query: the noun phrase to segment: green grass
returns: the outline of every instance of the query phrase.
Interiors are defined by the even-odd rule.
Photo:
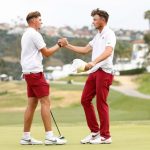
[[[7,94],[3,95],[0,96],[0,108],[11,107],[24,107],[22,106],[26,105],[26,94],[22,95],[24,94],[17,94],[13,92],[7,92]]]
[[[135,98],[132,98],[127,96],[123,96],[123,95],[113,91],[111,91],[108,100],[108,102],[110,106],[110,115],[111,121],[129,121],[150,120],[150,100],[143,100]],[[68,107],[62,108],[55,108],[52,110],[55,116],[60,124],[73,124],[75,123],[80,124],[81,122],[85,122],[85,119],[83,110],[79,102]],[[16,124],[20,124],[24,121],[22,120],[23,116],[23,112],[19,112],[15,111],[13,112],[9,111],[11,112],[1,112],[0,115],[0,127],[1,125]],[[37,110],[34,120],[35,123],[39,124],[41,123],[40,112],[38,111]],[[95,100],[92,101],[95,103]],[[12,116],[14,117],[9,117]]]
[[[25,146],[19,145],[19,141],[22,135],[22,127],[18,126],[4,126],[0,127],[1,138],[0,142],[0,146],[2,150],[26,150],[24,149],[32,150],[34,149],[39,150],[43,150],[43,149],[47,150],[51,149],[56,150],[84,150],[82,149],[91,150],[95,150],[99,149],[112,150],[149,150],[150,148],[150,135],[148,131],[150,131],[150,127],[149,125],[129,124],[124,124],[120,125],[112,125],[111,128],[113,143],[108,145],[91,145],[87,144],[82,146],[79,142],[83,137],[89,133],[89,132],[86,126],[78,126],[80,125],[72,126],[62,126],[60,127],[63,134],[69,142],[65,145],[59,146],[60,145],[47,146],[43,145],[37,146]],[[43,141],[44,141],[44,131],[42,126],[40,126],[34,125],[33,129],[32,130],[32,134],[37,138]],[[56,133],[57,133],[55,129],[54,131]]]
[[[31,149],[41,150],[45,149],[62,150],[84,150],[82,149],[91,150],[99,149],[112,150],[149,150],[150,148],[150,100],[145,100],[127,96],[111,90],[108,98],[108,102],[110,106],[111,130],[113,141],[112,145],[83,145],[79,144],[80,139],[89,133],[89,130],[86,125],[85,116],[82,108],[80,104],[80,96],[79,98],[79,102],[75,103],[68,107],[62,108],[57,107],[57,108],[52,109],[53,114],[59,126],[61,131],[68,141],[68,145],[58,146],[43,146],[45,145],[37,146],[23,146],[19,145],[19,141],[22,135],[23,117],[23,111],[14,111],[10,109],[14,107],[19,107],[26,106],[25,83],[23,82],[15,82],[11,83],[1,83],[0,86],[0,134],[1,132],[0,148],[3,150],[20,150]],[[44,128],[42,122],[40,111],[37,110],[34,117],[32,129],[32,133],[35,137],[39,139],[44,140]],[[60,91],[68,92],[73,91],[82,92],[83,86],[67,84],[68,85],[50,84],[52,89],[56,90],[56,93]],[[59,95],[53,95],[53,103],[61,103],[63,96]],[[11,108],[6,111],[2,111],[3,108]],[[56,128],[55,128],[53,123],[53,128],[55,133],[57,134]],[[93,102],[95,105],[95,98]]]
[[[26,104],[27,99],[26,94],[26,86],[25,82],[19,82],[15,81],[17,82],[0,82],[0,108],[11,107],[24,107]],[[83,87],[82,85],[78,85],[66,84],[63,85],[59,84],[52,84],[54,83],[50,84],[51,89],[56,90],[57,90],[59,94],[59,92],[60,91],[78,91],[78,92],[82,91]],[[55,101],[60,101],[64,98],[60,95],[58,94],[56,95],[51,96],[51,100],[52,99]]]
[[[75,76],[70,76],[63,78],[62,78],[57,81],[64,81],[68,82],[69,81],[80,82],[84,82],[84,84],[86,80],[88,76],[89,75],[73,75]],[[119,82],[114,80],[113,83],[113,85],[120,85],[120,83]]]
[[[143,93],[148,94],[150,95],[150,73],[146,73],[145,74],[137,75],[139,76],[135,79],[135,83],[136,81],[139,87],[138,90]]]
[[[108,102],[110,106],[110,112],[111,120],[114,121],[121,121],[140,120],[150,120],[150,100],[146,100],[138,98],[126,96],[120,93],[111,90],[109,94],[108,101]],[[20,123],[21,121],[22,116],[23,112],[10,112],[12,111],[7,112],[3,112],[2,109],[5,108],[21,107],[25,107],[26,105],[26,96],[24,92],[22,93],[17,93],[14,91],[9,91],[8,89],[8,93],[3,95],[0,95],[0,106],[1,110],[0,117],[0,125],[3,124]],[[82,122],[84,119],[84,115],[83,110],[80,103],[80,96],[78,97],[79,101],[75,103],[68,107],[62,108],[55,108],[54,111],[56,116],[60,121],[68,123],[72,123],[73,122],[69,120],[74,120],[74,122]],[[83,86],[77,85],[64,85],[52,84],[51,87],[52,88],[56,90],[56,95],[52,95],[52,101],[53,105],[56,104],[60,103],[63,99],[63,97],[57,93],[57,92],[61,91],[67,91],[68,88],[68,94],[69,96],[69,91],[74,91],[74,90],[80,93],[82,92]],[[15,85],[18,84],[22,84],[18,86],[22,89],[24,84],[25,83],[17,83],[13,86],[19,87]],[[5,91],[4,86],[8,86],[10,85],[1,84],[0,86],[4,85],[3,86],[3,88]],[[94,105],[95,103],[95,98],[93,101]],[[70,119],[73,115],[74,119]],[[10,116],[14,116],[11,119]],[[38,121],[35,122],[40,122],[37,118]]]
[[[87,75],[82,76],[78,75],[74,75],[76,76],[69,76],[58,80],[63,81],[69,81],[70,80],[78,82],[85,82],[87,78]]]
[[[150,100],[144,100],[139,98],[126,96],[120,93],[113,91],[111,91],[108,100],[108,104],[109,102],[111,115],[112,120],[146,120],[150,120],[150,110],[149,108],[150,104]]]
[[[50,85],[52,89],[53,88],[57,90],[66,91],[70,92],[68,91],[82,91],[83,89],[83,85],[79,85],[67,84],[51,83]]]

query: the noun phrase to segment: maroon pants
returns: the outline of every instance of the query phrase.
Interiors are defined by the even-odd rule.
[[[107,103],[107,98],[109,90],[109,87],[112,83],[113,79],[113,75],[105,72],[102,70],[97,70],[96,72],[92,73],[89,75],[87,80],[82,94],[81,103],[84,109],[88,126],[90,128],[91,132],[96,132],[100,131],[100,135],[103,137],[108,138],[110,137],[109,126],[109,107]],[[92,102],[92,100],[95,96],[96,94],[96,103],[99,117],[100,123],[100,128],[97,121],[95,111]]]

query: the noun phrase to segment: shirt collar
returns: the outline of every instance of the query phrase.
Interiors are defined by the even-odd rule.
[[[106,27],[105,25],[103,29],[100,33],[99,31],[97,32],[101,35],[100,36],[104,34],[107,30],[109,28],[106,24]]]
[[[29,26],[29,27],[27,28],[32,30],[37,31],[35,28]]]

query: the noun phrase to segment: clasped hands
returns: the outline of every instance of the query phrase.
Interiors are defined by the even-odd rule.
[[[67,39],[68,38],[62,38],[58,40],[57,44],[61,47],[66,47],[69,43]]]
[[[58,45],[61,47],[67,47],[67,46],[69,43],[67,39],[68,38],[62,38],[58,40]],[[93,62],[88,62],[85,66],[85,71],[87,71],[93,68],[96,64],[96,63],[92,61]]]

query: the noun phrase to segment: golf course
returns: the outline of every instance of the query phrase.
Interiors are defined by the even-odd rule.
[[[0,131],[1,135],[0,144],[0,150],[18,150],[33,149],[40,150],[44,149],[63,150],[80,150],[84,149],[89,150],[101,149],[108,150],[148,150],[150,149],[150,100],[127,96],[115,91],[111,90],[108,98],[108,102],[110,106],[111,133],[113,142],[112,144],[90,145],[91,144],[81,145],[80,140],[91,132],[88,130],[85,119],[83,110],[80,104],[80,99],[83,87],[82,85],[51,83],[51,95],[52,111],[55,118],[62,134],[67,139],[68,143],[65,145],[60,146],[58,145],[47,146],[43,145],[37,146],[23,146],[19,144],[20,138],[22,137],[23,121],[23,116],[26,104],[26,85],[24,81],[12,81],[10,82],[0,82]],[[44,141],[45,134],[40,113],[40,104],[36,111],[32,127],[32,136],[38,139]],[[54,123],[53,124],[53,129],[55,134],[58,135],[58,133]],[[95,98],[92,102],[95,103]]]
[[[97,0],[36,0],[1,0],[0,19],[0,150],[150,150],[150,0],[133,1],[129,0],[114,1],[108,0],[103,1]]]

